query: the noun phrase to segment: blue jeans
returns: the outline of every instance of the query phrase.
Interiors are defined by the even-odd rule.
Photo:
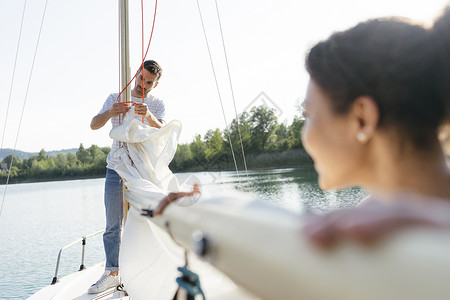
[[[105,270],[114,271],[119,271],[118,260],[120,243],[121,227],[123,216],[122,181],[119,175],[113,170],[107,168],[105,183],[104,197],[106,217],[106,228],[103,237],[104,248],[106,256],[106,265]]]

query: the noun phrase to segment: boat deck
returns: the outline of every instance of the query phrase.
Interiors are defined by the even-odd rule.
[[[89,267],[82,271],[76,272],[62,278],[56,284],[45,287],[29,298],[30,300],[43,299],[58,299],[65,300],[69,299],[84,300],[107,299],[123,299],[129,300],[131,297],[126,296],[124,292],[116,291],[114,287],[102,293],[96,294],[88,294],[87,291],[90,286],[100,278],[104,271],[105,265],[102,263],[96,265]]]

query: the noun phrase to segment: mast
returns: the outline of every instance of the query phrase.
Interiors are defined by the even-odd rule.
[[[121,89],[124,90],[130,80],[130,76],[129,51],[129,37],[128,4],[128,0],[119,0],[120,4],[119,6],[120,12],[120,42],[121,74]],[[122,93],[122,101],[129,102],[131,98],[131,89],[129,85]]]
[[[128,16],[129,12],[128,5],[128,0],[119,0],[120,20],[120,53],[121,69],[120,73],[121,77],[121,90],[123,90],[122,97],[122,102],[129,102],[131,99],[131,90],[130,86],[126,87],[130,81],[130,73],[131,73],[129,61],[129,25]],[[123,221],[125,225],[127,218],[129,206],[127,199],[126,200],[123,193],[122,195],[123,203],[124,220]],[[122,193],[124,192],[124,189],[122,189]]]

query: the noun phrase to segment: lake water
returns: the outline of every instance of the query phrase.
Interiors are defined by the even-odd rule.
[[[59,249],[83,236],[104,229],[104,219],[103,190],[104,178],[96,179],[19,184],[7,186],[3,211],[0,217],[0,299],[24,299],[50,283],[54,275]],[[333,192],[322,192],[317,185],[317,176],[313,169],[276,169],[241,172],[202,172],[193,174],[200,180],[203,190],[219,192],[223,190],[235,189],[253,192],[263,200],[296,213],[300,214],[306,211],[321,213],[338,208],[357,204],[366,194],[363,190],[356,188]],[[58,275],[59,278],[78,270],[81,260],[81,244],[64,251]],[[104,260],[104,255],[101,234],[88,240],[87,244],[85,265],[88,266]],[[6,186],[0,186],[0,194],[2,197]]]

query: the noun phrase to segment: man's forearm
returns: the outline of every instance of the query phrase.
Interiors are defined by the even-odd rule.
[[[92,130],[96,130],[102,128],[108,121],[111,117],[111,116],[108,110],[106,112],[96,115],[92,120],[90,126]]]
[[[151,127],[160,128],[163,126],[162,121],[163,120],[159,120],[152,114],[148,114],[150,115],[146,118],[148,122]]]

